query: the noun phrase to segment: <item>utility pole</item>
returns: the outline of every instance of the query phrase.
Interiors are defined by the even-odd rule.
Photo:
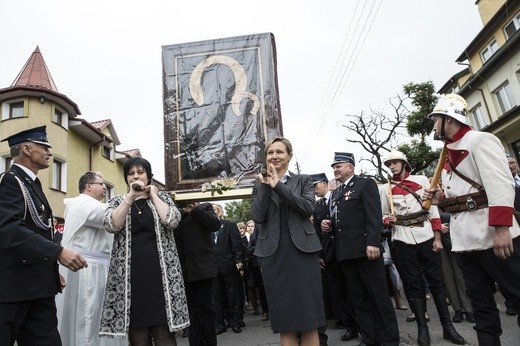
[[[300,169],[297,158],[296,159],[296,155],[294,155],[295,159],[296,171],[297,169],[297,174],[300,174]]]

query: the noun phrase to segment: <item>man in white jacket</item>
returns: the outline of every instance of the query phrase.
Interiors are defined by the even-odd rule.
[[[430,337],[425,315],[426,311],[426,299],[421,277],[423,272],[426,276],[443,330],[443,338],[460,345],[465,344],[464,338],[458,334],[451,321],[446,301],[446,295],[442,281],[442,269],[440,252],[442,248],[440,231],[442,226],[437,207],[431,207],[428,211],[422,207],[422,196],[425,188],[429,186],[428,178],[423,175],[410,175],[412,169],[404,153],[393,149],[384,159],[384,164],[390,169],[392,176],[390,181],[380,187],[380,195],[381,199],[384,225],[392,231],[391,255],[403,282],[403,286],[410,306],[415,315],[418,328],[417,345],[430,345]]]
[[[65,206],[65,224],[62,245],[79,252],[88,261],[88,268],[81,272],[72,272],[60,266],[60,273],[65,279],[66,287],[56,299],[59,331],[64,345],[98,346],[103,345],[128,345],[127,340],[119,339],[99,338],[100,323],[104,289],[108,272],[109,261],[113,242],[113,235],[105,231],[102,226],[102,222],[107,204],[100,202],[106,194],[106,187],[102,175],[96,172],[86,172],[79,180],[78,186],[80,195],[76,197],[64,200]]]
[[[475,328],[480,345],[492,346],[500,345],[501,326],[499,312],[494,298],[496,282],[512,296],[512,310],[520,314],[520,228],[513,216],[513,206],[515,193],[513,180],[507,165],[503,147],[498,138],[492,134],[473,130],[468,124],[466,102],[460,95],[450,94],[442,97],[428,118],[434,119],[434,133],[444,141],[448,152],[446,164],[442,173],[443,192],[439,188],[427,190],[423,197],[427,199],[433,197],[432,202],[451,214],[450,227],[452,251],[456,253],[457,262],[462,271],[466,283],[467,293],[472,303],[476,322]]]

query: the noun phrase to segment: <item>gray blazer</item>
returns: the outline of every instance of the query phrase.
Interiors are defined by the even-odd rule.
[[[276,250],[278,246],[280,235],[280,215],[279,202],[283,201],[289,206],[288,211],[288,221],[291,238],[295,246],[300,250],[307,253],[315,252],[321,250],[321,245],[310,218],[314,211],[315,207],[315,199],[314,188],[310,176],[306,175],[297,175],[289,172],[290,176],[286,184],[280,182],[272,189],[270,185],[257,182],[253,188],[252,195],[252,219],[256,224],[258,232],[258,237],[254,254],[259,257],[267,257],[273,254]]]

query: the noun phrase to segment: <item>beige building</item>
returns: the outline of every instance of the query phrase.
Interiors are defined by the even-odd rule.
[[[23,130],[38,126],[46,125],[49,142],[52,146],[53,159],[50,168],[40,171],[38,175],[41,181],[46,195],[59,222],[63,221],[64,206],[63,198],[78,196],[78,178],[87,171],[98,171],[102,173],[108,188],[107,199],[112,196],[127,193],[127,187],[123,177],[123,164],[129,157],[141,156],[138,149],[127,151],[117,151],[120,141],[110,119],[90,122],[78,117],[81,113],[76,103],[58,91],[38,46],[28,60],[10,87],[0,89],[0,140]],[[1,142],[0,147],[0,172],[4,172],[12,163],[7,142]]]
[[[520,0],[479,0],[476,1],[483,25],[482,29],[456,60],[456,62],[467,67],[454,76],[438,91],[443,94],[454,92],[459,94],[467,100],[469,113],[469,119],[473,128],[495,134],[502,142],[506,151],[520,159]]]

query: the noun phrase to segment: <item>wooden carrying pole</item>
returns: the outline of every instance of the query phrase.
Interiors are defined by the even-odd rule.
[[[389,174],[388,178],[388,182],[389,186],[388,191],[389,195],[390,207],[390,214],[394,214],[394,204],[392,191],[392,187],[391,180],[392,182],[392,178]]]
[[[440,154],[439,160],[432,178],[430,186],[430,189],[436,188],[438,186],[441,176],[443,168],[446,162],[448,151],[446,146],[445,144]],[[424,200],[422,204],[423,209],[429,210],[432,202],[431,199],[427,199],[429,200]]]

